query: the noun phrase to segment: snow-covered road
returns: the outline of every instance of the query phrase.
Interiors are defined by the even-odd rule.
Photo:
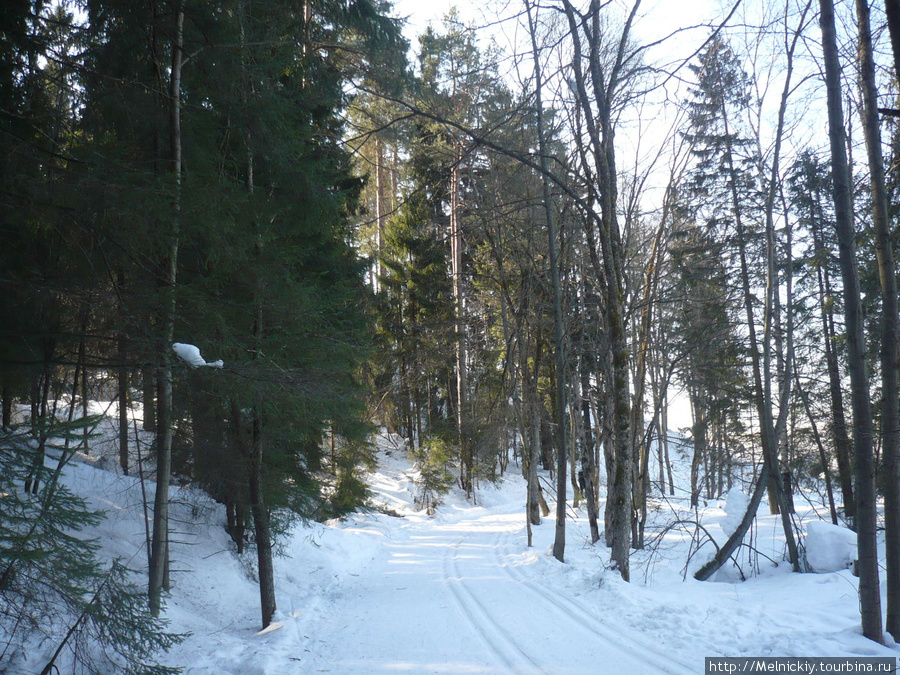
[[[533,564],[536,553],[525,548],[524,515],[496,509],[472,508],[458,513],[449,523],[424,518],[397,528],[381,551],[331,603],[327,613],[319,623],[303,664],[310,671],[345,673],[682,673],[697,672],[615,623],[615,608],[589,607],[576,597],[543,585],[535,573],[543,567]]]
[[[689,576],[711,549],[691,558],[696,545],[688,533],[675,530],[632,556],[632,584],[606,568],[609,552],[602,544],[590,546],[583,512],[569,519],[565,565],[550,555],[555,523],[549,519],[534,529],[535,546],[527,548],[524,521],[524,484],[516,474],[496,486],[481,485],[476,505],[454,490],[431,519],[414,504],[416,475],[404,453],[383,448],[381,467],[370,475],[375,510],[339,522],[299,524],[282,539],[282,555],[275,559],[278,609],[272,626],[259,631],[258,595],[252,553],[237,557],[221,526],[222,511],[198,493],[175,502],[191,541],[172,550],[180,570],[166,611],[174,630],[193,634],[165,657],[165,663],[183,667],[186,675],[304,675],[317,672],[362,675],[373,673],[546,673],[554,675],[684,674],[704,672],[704,656],[891,656],[899,650],[874,645],[859,634],[855,578],[846,570],[824,575],[795,575],[787,565],[766,565],[746,583],[736,583],[737,568],[729,569],[720,583],[699,583]],[[130,505],[121,504],[99,535],[124,555],[123,541],[139,545],[143,535],[138,485],[124,490],[105,473],[86,469],[92,476],[78,491],[85,494],[129,495]],[[782,545],[774,517],[762,513],[755,541],[774,559]],[[704,512],[706,526],[714,529],[726,513],[712,505]]]

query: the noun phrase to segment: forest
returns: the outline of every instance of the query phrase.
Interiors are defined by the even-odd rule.
[[[724,0],[682,12],[636,0],[526,0],[448,12],[415,35],[388,0],[5,0],[0,18],[0,670],[21,663],[27,650],[44,654],[42,675],[69,657],[80,672],[176,672],[153,657],[187,638],[166,628],[179,524],[169,516],[178,486],[196,488],[225,509],[224,527],[235,555],[251,558],[263,630],[278,619],[275,564],[296,522],[330,522],[370,508],[379,432],[397,438],[417,470],[415,505],[432,517],[453,490],[474,506],[509,473],[521,476],[526,546],[539,526],[552,528],[552,558],[567,560],[567,514],[583,513],[602,568],[631,583],[633,556],[658,543],[660,503],[679,499],[700,537],[699,510],[740,488],[748,499],[732,530],[691,574],[710,580],[749,546],[761,505],[778,521],[781,563],[799,575],[811,571],[798,505],[801,493],[821,506],[823,520],[854,532],[860,633],[890,648],[900,636],[900,339],[895,244],[900,205],[900,1]],[[139,559],[105,565],[94,540],[78,535],[103,519],[64,479],[72,464],[88,460],[103,428],[117,449],[106,471],[140,478],[145,530]],[[687,483],[675,481],[685,446]]]

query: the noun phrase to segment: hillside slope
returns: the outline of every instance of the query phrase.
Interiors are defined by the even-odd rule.
[[[736,566],[722,571],[719,582],[696,583],[689,574],[712,554],[708,543],[697,554],[690,527],[663,527],[677,518],[693,517],[679,500],[659,502],[654,518],[657,537],[646,550],[635,552],[631,585],[604,568],[609,552],[599,544],[591,548],[584,514],[571,511],[565,565],[550,556],[554,525],[548,520],[535,530],[535,547],[525,547],[524,483],[513,468],[501,485],[480,488],[477,506],[452,492],[432,519],[414,505],[416,473],[402,450],[381,438],[379,469],[370,475],[374,509],[339,522],[294,525],[276,561],[278,608],[274,625],[261,632],[252,552],[239,557],[224,530],[225,511],[198,490],[173,488],[173,591],[165,606],[171,629],[192,635],[160,660],[192,674],[275,675],[285,673],[585,673],[702,673],[704,656],[897,656],[897,650],[872,644],[859,635],[855,578],[846,570],[825,574],[791,575],[789,566],[757,558],[760,573],[741,583]],[[90,534],[99,538],[104,558],[122,557],[140,576],[146,568],[144,513],[140,480],[76,462],[66,470],[67,485],[107,513],[105,521]],[[753,545],[775,561],[781,558],[780,525],[761,509]],[[726,538],[720,526],[729,517],[717,503],[700,510],[704,526],[717,538]],[[43,664],[40,650],[34,650],[22,673],[38,672]]]

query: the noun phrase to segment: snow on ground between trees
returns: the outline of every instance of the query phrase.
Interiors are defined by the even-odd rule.
[[[810,521],[807,525],[807,534],[806,543],[807,559],[813,571],[819,573],[835,572],[848,569],[856,558],[857,554],[857,547],[856,534],[848,529],[821,521]]]
[[[525,485],[513,463],[504,483],[479,488],[476,506],[454,490],[432,519],[414,505],[416,473],[402,449],[382,438],[379,442],[381,467],[370,476],[375,511],[324,524],[296,524],[275,560],[278,607],[274,624],[260,633],[253,551],[239,557],[224,530],[225,510],[194,488],[173,488],[172,594],[165,603],[171,630],[193,634],[160,660],[189,674],[279,675],[287,673],[699,673],[707,656],[897,656],[897,650],[876,645],[860,636],[855,577],[842,564],[830,574],[792,574],[787,563],[775,565],[764,557],[738,557],[741,567],[725,566],[714,582],[696,582],[691,575],[714,551],[708,542],[693,556],[699,535],[687,526],[669,529],[644,551],[635,551],[630,585],[605,568],[610,552],[600,544],[591,547],[585,511],[570,512],[565,565],[552,558],[553,519],[535,528],[535,547],[525,547],[524,516]],[[66,481],[108,516],[92,535],[99,536],[105,556],[121,556],[141,575],[147,570],[140,481],[81,463],[68,467]],[[812,560],[845,560],[847,536],[824,526],[797,503],[810,535],[805,541]],[[780,523],[763,503],[753,535],[753,546],[774,561],[781,561],[783,545]],[[673,520],[694,518],[685,499],[660,500],[653,521],[656,533]],[[701,505],[699,512],[704,528],[722,541],[729,517],[721,507]]]

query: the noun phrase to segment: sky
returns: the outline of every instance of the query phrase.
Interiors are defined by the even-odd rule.
[[[477,26],[493,21],[498,14],[507,15],[521,9],[521,0],[488,0],[480,2],[473,0],[461,0],[457,2],[437,2],[433,0],[394,0],[395,15],[409,17],[406,35],[414,43],[415,37],[425,30],[429,22],[438,23],[455,6],[463,19]],[[706,20],[712,20],[725,15],[728,11],[719,7],[717,0],[651,0],[642,2],[635,30],[642,41],[654,41],[666,35],[675,28],[687,26]],[[670,51],[685,46],[683,40],[681,44],[668,47]],[[622,3],[623,12],[630,10],[631,4]]]

